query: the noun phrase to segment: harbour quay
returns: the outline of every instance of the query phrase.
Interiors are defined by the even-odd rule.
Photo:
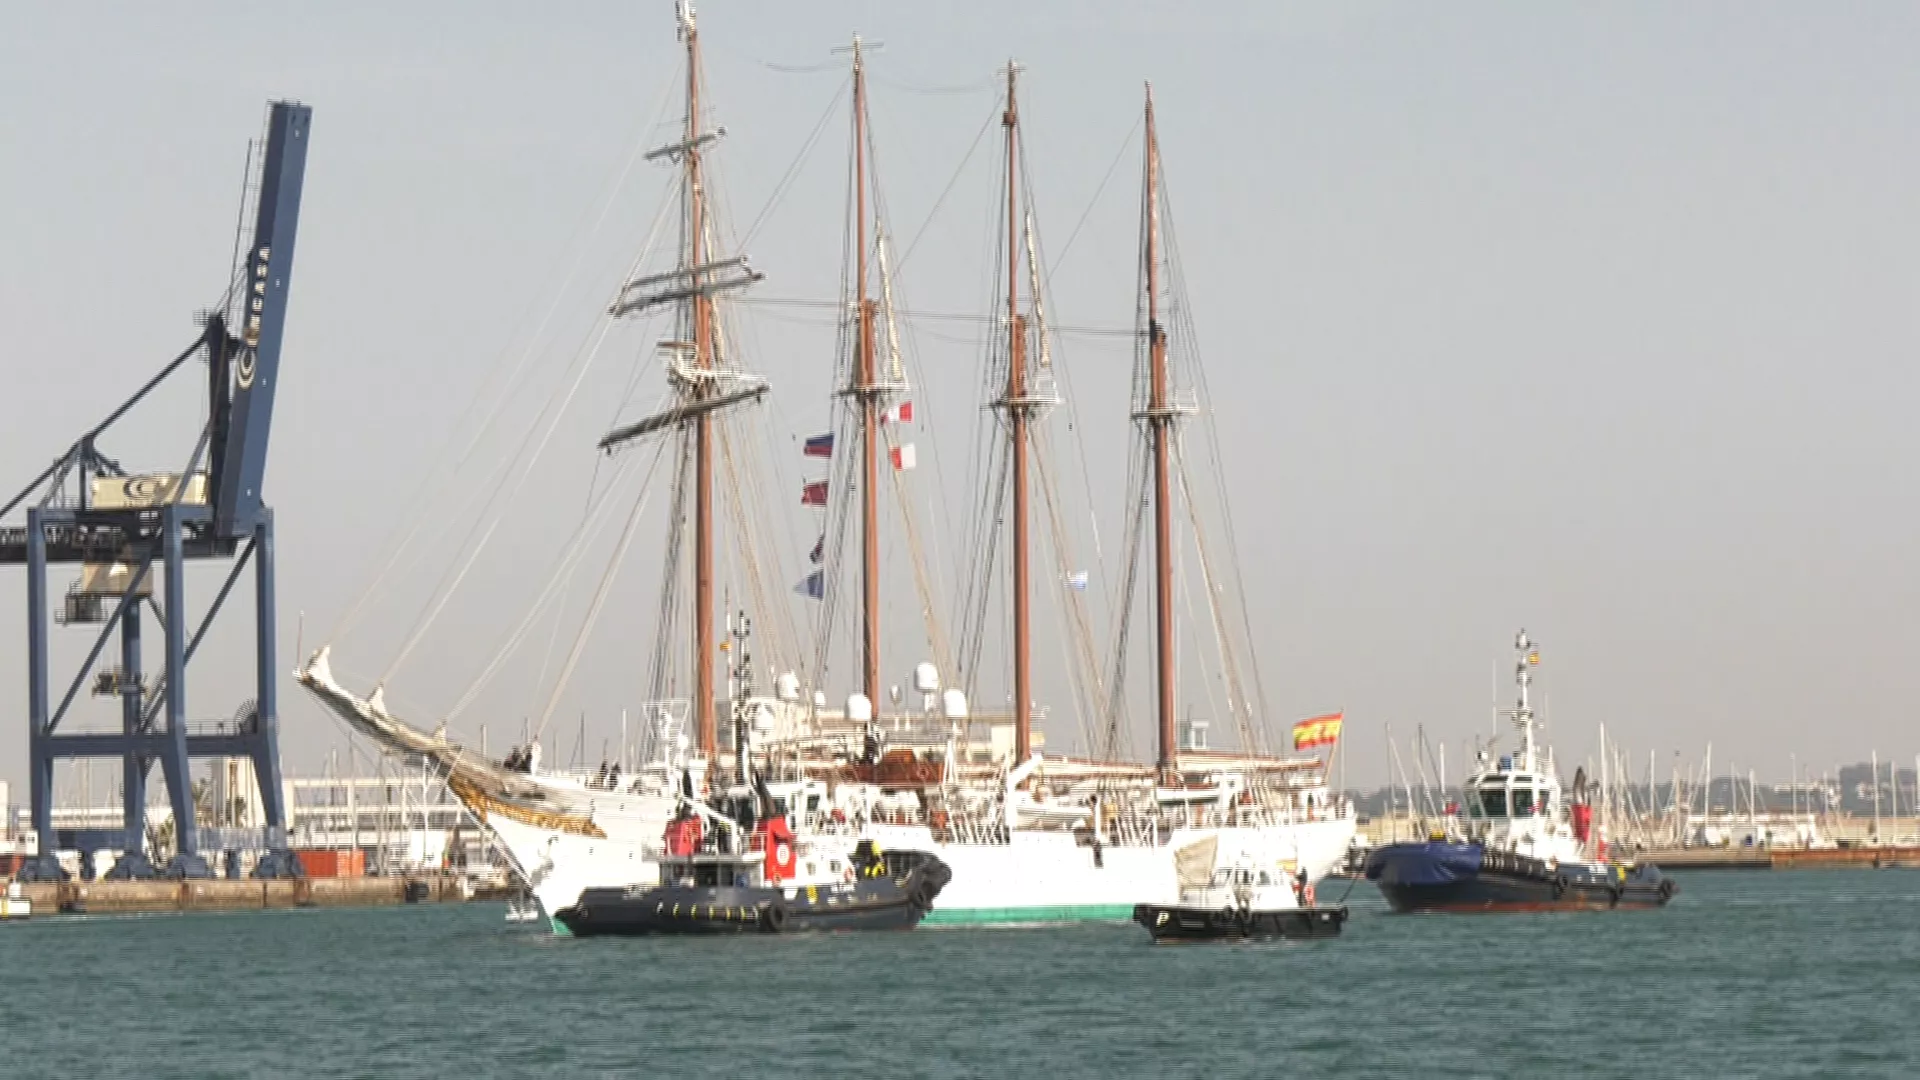
[[[474,892],[462,877],[448,872],[385,877],[265,879],[112,880],[19,883],[23,896],[32,902],[34,913],[87,914],[147,914],[177,912],[208,912],[325,907],[364,907],[433,902],[459,902],[471,898]]]

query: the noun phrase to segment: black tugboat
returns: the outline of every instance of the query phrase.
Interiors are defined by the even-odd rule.
[[[586,888],[573,906],[554,913],[556,921],[574,936],[913,929],[926,915],[951,877],[950,867],[930,853],[905,851],[881,852],[871,841],[835,834],[796,838],[786,810],[751,769],[750,666],[744,649],[749,623],[743,614],[735,621],[741,668],[729,674],[735,690],[734,727],[737,777],[715,809],[693,798],[691,778],[685,776],[679,814],[666,827],[658,884]]]
[[[939,858],[919,852],[880,853],[864,840],[841,857],[834,856],[840,838],[826,838],[806,846],[804,857],[818,869],[811,877],[793,873],[803,854],[782,817],[758,825],[745,849],[734,853],[700,835],[700,818],[691,816],[669,826],[669,845],[693,840],[693,850],[671,855],[661,863],[662,885],[588,888],[575,906],[558,912],[556,919],[575,936],[761,932],[772,933],[824,930],[906,930],[919,925],[952,874]]]

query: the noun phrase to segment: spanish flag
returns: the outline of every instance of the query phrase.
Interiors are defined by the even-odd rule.
[[[1293,727],[1293,741],[1295,750],[1300,751],[1337,743],[1344,720],[1343,711],[1314,717],[1297,722]]]

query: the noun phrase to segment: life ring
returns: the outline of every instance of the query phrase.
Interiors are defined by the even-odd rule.
[[[1302,899],[1304,907],[1313,908],[1316,904],[1316,894],[1314,885],[1310,880],[1304,884],[1302,891]]]
[[[847,883],[852,883],[857,880],[856,873],[853,867],[850,865],[845,868],[843,875],[843,880]]]
[[[789,911],[784,901],[776,899],[768,904],[762,912],[761,925],[766,932],[777,933],[784,929],[788,921]]]

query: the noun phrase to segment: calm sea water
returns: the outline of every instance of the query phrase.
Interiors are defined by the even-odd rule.
[[[0,926],[0,1077],[750,1077],[1253,1077],[1920,1076],[1920,871],[1685,874],[1681,898],[1662,913],[1393,917],[1364,884],[1350,898],[1355,913],[1342,939],[1302,944],[1152,947],[1138,928],[1116,925],[727,939],[568,940],[504,923],[500,905],[43,920]]]

